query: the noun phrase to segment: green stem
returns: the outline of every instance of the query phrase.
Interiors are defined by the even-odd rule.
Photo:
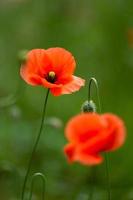
[[[29,162],[27,170],[24,181],[23,185],[22,192],[21,200],[24,200],[25,191],[26,187],[26,185],[30,171],[34,155],[35,155],[36,149],[41,135],[42,131],[45,118],[46,110],[47,102],[49,93],[49,89],[48,88],[45,99],[44,104],[43,110],[41,123],[39,131],[34,145],[33,148]]]
[[[111,200],[111,187],[110,180],[109,167],[109,157],[108,153],[105,153],[105,159],[106,171],[107,185],[107,190],[108,194],[107,192],[108,198],[108,200]]]
[[[99,111],[101,114],[101,105],[100,100],[99,89],[97,80],[93,77],[91,79],[90,77],[89,83],[88,96],[88,101],[92,100],[91,99],[91,88],[93,81],[96,87],[97,97],[98,101]]]
[[[107,184],[108,199],[109,200],[111,200],[111,186],[110,182],[109,169],[109,162],[108,153],[105,153],[106,170]],[[88,101],[92,100],[91,99],[91,86],[93,81],[95,85],[97,90],[97,95],[99,107],[99,111],[101,114],[101,105],[100,100],[99,89],[97,80],[93,77],[91,78],[90,79],[89,84],[88,97]],[[94,189],[93,189],[90,196],[92,197],[89,199],[92,199]]]
[[[45,196],[45,186],[46,180],[45,176],[41,173],[37,173],[33,174],[31,182],[31,188],[30,193],[29,200],[31,200],[33,192],[34,182],[34,181],[36,177],[40,177],[42,180],[42,200],[44,200]]]
[[[101,112],[101,105],[100,100],[99,89],[97,80],[93,77],[91,77],[89,81],[88,94],[88,103],[91,99],[92,94],[91,96],[91,91],[92,83],[94,83],[95,84],[97,97],[98,100],[99,112]],[[89,200],[92,200],[93,198],[94,189],[94,185],[95,173],[93,168],[92,168],[91,183],[92,184],[89,196]]]

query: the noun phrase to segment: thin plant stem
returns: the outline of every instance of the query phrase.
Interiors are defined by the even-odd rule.
[[[97,98],[98,100],[99,111],[101,114],[101,105],[100,101],[99,88],[97,80],[93,77],[91,79],[90,77],[89,83],[88,96],[88,101],[92,100],[91,99],[91,91],[92,83],[94,83],[96,87]]]
[[[24,200],[24,196],[26,187],[26,185],[30,171],[33,159],[34,156],[37,148],[37,146],[39,142],[42,131],[45,118],[46,110],[47,102],[49,93],[49,89],[48,88],[46,95],[44,103],[44,105],[43,109],[41,122],[38,134],[34,145],[33,148],[29,162],[27,170],[24,181],[23,185],[22,192],[21,200]]]
[[[40,177],[42,180],[42,200],[44,200],[45,196],[45,189],[46,181],[46,177],[41,173],[36,173],[34,174],[33,174],[31,182],[31,186],[29,200],[31,200],[33,192],[34,182],[34,181],[36,177]]]
[[[94,83],[96,88],[97,98],[98,100],[99,112],[101,112],[101,105],[100,100],[99,89],[97,81],[94,77],[91,77],[89,81],[88,94],[88,101],[92,100],[91,99],[91,95],[92,97],[91,93],[92,83]],[[94,187],[94,181],[95,175],[93,167],[92,169],[91,184],[92,185],[91,190],[89,196],[89,200],[92,200],[93,199]]]
[[[101,105],[99,92],[99,88],[97,80],[93,77],[91,78],[90,78],[89,82],[88,97],[88,101],[92,100],[91,99],[91,89],[92,83],[94,83],[96,87],[97,96],[99,108],[99,112],[101,113]],[[105,158],[106,170],[107,186],[108,200],[111,200],[111,186],[110,182],[109,169],[109,162],[108,153],[105,153]],[[89,199],[91,200],[93,196],[93,194],[94,188],[91,192]]]

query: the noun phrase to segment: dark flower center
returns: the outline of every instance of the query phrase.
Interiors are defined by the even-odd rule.
[[[48,82],[53,83],[54,83],[56,79],[56,75],[54,71],[50,71],[47,76],[47,78],[46,78]]]

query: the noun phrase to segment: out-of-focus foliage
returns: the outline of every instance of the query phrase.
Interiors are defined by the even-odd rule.
[[[129,0],[118,0],[114,1],[106,0],[99,1],[87,0],[5,0],[0,0],[0,98],[14,93],[18,89],[20,80],[19,73],[19,69],[20,65],[17,59],[18,52],[22,49],[45,48],[60,46],[65,48],[72,52],[76,59],[77,63],[76,74],[88,80],[92,76],[96,77],[99,83],[102,108],[102,112],[114,112],[122,117],[125,121],[128,133],[126,144],[118,151],[110,154],[110,174],[112,189],[112,199],[128,200],[133,199],[133,182],[132,171],[133,165],[132,154],[133,150],[132,119],[133,114],[132,110],[133,60],[133,1]],[[31,87],[22,82],[26,89],[21,91],[24,88],[18,90],[21,94],[20,98],[15,105],[0,109],[0,199],[5,200],[15,200],[20,198],[22,184],[24,177],[32,146],[36,136],[41,116],[43,102],[46,89],[38,87]],[[105,163],[94,168],[81,166],[79,164],[69,165],[63,155],[63,145],[66,143],[60,121],[54,121],[54,127],[47,124],[45,128],[37,151],[34,159],[32,172],[41,171],[47,176],[46,193],[46,200],[86,200],[94,183],[94,200],[106,200],[106,186]],[[58,117],[64,124],[73,115],[80,112],[80,107],[87,97],[87,84],[86,87],[74,94],[55,97],[50,96],[47,109],[47,117]],[[39,180],[36,183],[35,195],[34,199],[40,199],[41,187]],[[97,102],[94,87],[94,100]],[[92,183],[92,176],[93,172],[95,176]],[[28,184],[30,186],[30,179]]]

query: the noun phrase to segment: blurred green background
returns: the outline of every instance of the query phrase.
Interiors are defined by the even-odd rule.
[[[0,0],[0,102],[0,200],[16,200],[20,199],[21,190],[24,177],[32,146],[36,136],[41,117],[43,101],[46,89],[39,87],[30,87],[20,80],[19,71],[20,65],[17,58],[18,52],[23,49],[46,48],[58,46],[63,47],[72,52],[76,59],[77,63],[76,74],[87,80],[93,76],[98,80],[99,84],[102,108],[102,112],[113,112],[124,118],[127,129],[127,139],[125,144],[122,148],[115,152],[110,154],[110,173],[112,192],[112,200],[129,200],[133,199],[133,137],[132,131],[133,109],[132,107],[133,103],[133,45],[133,0],[93,0],[8,0]],[[89,195],[93,185],[94,192],[93,199],[98,200],[102,200],[107,199],[106,184],[105,162],[101,165],[93,168],[89,167],[85,167],[78,164],[69,165],[66,161],[62,148],[66,142],[64,135],[64,126],[67,120],[72,116],[80,112],[81,104],[87,99],[87,85],[77,93],[56,97],[50,96],[47,109],[47,123],[34,159],[31,175],[34,172],[39,171],[45,174],[47,178],[46,189],[46,200],[90,200]],[[36,181],[36,186],[33,199],[37,200],[41,199],[41,184],[38,178]],[[3,106],[14,100],[12,94],[21,96],[16,103],[10,106]],[[95,88],[94,87],[93,97],[97,103]],[[95,176],[92,184],[92,170],[94,171]],[[27,193],[30,186],[30,179],[27,188]]]

